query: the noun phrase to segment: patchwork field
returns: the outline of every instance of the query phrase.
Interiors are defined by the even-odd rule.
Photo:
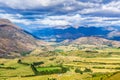
[[[120,60],[119,56],[115,57],[116,56],[106,57],[88,58],[73,56],[52,56],[48,57],[30,56],[25,56],[25,57],[13,59],[5,59],[1,58],[0,61],[0,80],[114,80],[114,77],[118,80],[120,73]]]

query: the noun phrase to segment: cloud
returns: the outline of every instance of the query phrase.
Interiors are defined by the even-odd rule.
[[[77,28],[81,26],[89,27],[92,26],[98,27],[113,26],[119,26],[120,22],[120,18],[117,18],[113,17],[115,18],[107,17],[89,17],[91,16],[87,17],[85,15],[85,17],[79,14],[67,15],[62,15],[56,16],[58,15],[47,16],[43,18],[39,19],[37,19],[37,18],[33,20],[27,19],[22,18],[24,17],[24,16],[20,14],[6,14],[0,13],[0,17],[3,18],[7,18],[11,20],[11,21],[15,23],[22,24],[26,25],[26,27],[28,26],[29,28],[32,24],[33,26],[34,24],[35,28],[42,27],[40,28],[47,27],[60,27],[65,28],[63,27],[68,27],[72,26]],[[35,15],[32,16],[35,17]],[[39,16],[38,14],[37,16]]]
[[[33,9],[45,7],[54,6],[58,4],[62,3],[67,0],[5,0],[7,1],[0,0],[0,4],[3,4],[0,6],[5,6],[9,7],[13,9]],[[25,5],[24,6],[24,4],[25,4]]]
[[[23,15],[19,14],[12,14],[4,13],[0,13],[0,18],[3,18],[8,19],[13,22],[16,23],[20,23],[25,25],[29,25],[33,22],[32,21],[25,19],[19,19],[23,17]]]
[[[0,14],[1,13],[5,12],[5,10],[0,10]]]
[[[20,18],[24,16],[20,14],[14,14],[4,13],[0,13],[0,17],[3,18],[9,18],[7,19],[16,18]]]
[[[119,1],[114,0],[106,4],[102,3],[101,3],[99,7],[96,7],[88,9],[84,9],[80,12],[83,14],[94,16],[105,17],[120,17],[119,13],[120,15],[120,4],[119,6],[120,2],[120,1]]]
[[[4,0],[6,1],[0,0],[0,18],[5,18],[9,19],[13,22],[18,24],[22,24],[26,26],[26,27],[30,27],[32,28],[34,24],[35,29],[36,28],[45,27],[64,27],[71,26],[75,27],[84,26],[91,27],[89,26],[101,27],[116,26],[120,26],[120,4],[119,6],[120,2],[119,0],[81,0]]]
[[[64,20],[56,20],[44,19],[45,20],[41,20],[40,23],[44,25],[53,26],[65,26],[70,24],[70,23]],[[39,21],[38,20],[38,22],[39,22]]]
[[[120,32],[118,31],[113,31],[109,33],[108,36],[110,38],[116,37],[120,37]]]
[[[65,26],[69,25],[74,27],[87,26],[87,27],[92,26],[101,27],[110,26],[114,26],[120,24],[120,19],[119,18],[115,18],[103,17],[84,17],[78,14],[73,14],[75,15],[70,15],[56,16],[49,16],[45,18],[40,20],[39,24],[41,24],[50,25],[54,27],[55,25],[55,27],[58,26]],[[59,21],[63,22],[63,24],[61,23],[60,25]]]

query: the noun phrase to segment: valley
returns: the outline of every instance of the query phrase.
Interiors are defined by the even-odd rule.
[[[120,0],[0,0],[0,80],[120,80]]]
[[[73,40],[69,39],[69,38],[64,40],[60,42],[54,41],[47,42],[43,40],[39,39],[36,39],[34,36],[20,28],[15,25],[10,21],[6,19],[0,19],[0,80],[114,80],[114,78],[117,80],[120,78],[120,41],[115,40],[111,40],[104,38],[96,36],[86,36],[77,38]]]
[[[40,53],[38,57],[38,53],[33,55],[30,55],[32,52],[28,55],[18,58],[10,59],[0,58],[0,80],[69,80],[109,80],[113,80],[115,79],[111,77],[115,77],[116,79],[117,80],[119,79],[120,67],[120,49],[106,48],[108,49],[101,50],[97,50],[97,53],[80,50],[76,50],[64,52],[55,52],[57,51],[51,52],[53,55],[49,55],[50,53],[45,53],[43,53],[47,55],[44,55]]]

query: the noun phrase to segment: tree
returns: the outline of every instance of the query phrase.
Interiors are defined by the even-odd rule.
[[[16,62],[18,63],[22,63],[21,59],[20,59]]]
[[[77,73],[83,74],[83,72],[78,68],[76,68],[75,71]]]
[[[85,68],[84,72],[92,72],[92,70],[87,68]]]
[[[31,64],[31,67],[35,75],[39,74],[38,73],[38,72],[34,66],[35,65]]]

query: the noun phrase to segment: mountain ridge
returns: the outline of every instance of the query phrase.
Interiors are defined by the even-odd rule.
[[[23,52],[27,52],[32,50],[36,48],[38,45],[35,39],[30,35],[24,32],[24,30],[22,30],[22,29],[18,27],[10,21],[6,19],[0,19],[0,54],[1,52],[0,57],[4,57],[3,56],[5,57],[12,54],[9,53],[14,52],[19,53],[19,54]]]
[[[89,36],[90,35],[89,32],[91,32],[91,28],[87,28],[87,29],[82,27],[83,28],[74,29],[76,28],[63,29],[63,31],[60,30],[62,29],[53,29],[53,31],[52,33],[51,30],[52,30],[51,28],[50,30],[48,29],[46,34],[46,30],[45,33],[43,30],[40,32],[43,38],[44,37],[45,37],[49,39],[49,40],[53,39],[53,40],[57,38],[62,39],[64,40],[61,40],[55,43],[46,42],[41,39],[36,39],[35,40],[36,36],[33,36],[33,34],[26,31],[22,29],[16,25],[14,24],[10,21],[6,19],[0,19],[0,43],[1,41],[0,46],[0,57],[13,56],[12,52],[19,53],[15,55],[17,55],[21,56],[21,53],[28,52],[33,50],[39,47],[39,48],[43,46],[49,46],[48,48],[49,51],[49,47],[52,49],[55,48],[49,45],[58,45],[56,44],[65,45],[80,45],[78,46],[85,45],[94,45],[98,47],[101,46],[105,46],[103,45],[110,47],[120,47],[120,42],[118,41],[110,40],[103,38],[105,37],[97,36]],[[88,30],[88,36],[84,36],[85,35],[81,33],[77,35],[77,33],[81,30],[82,33],[86,32]],[[98,28],[93,28],[94,30],[98,29],[98,30],[94,32],[99,33],[99,29]],[[109,32],[108,30],[107,32],[103,30],[104,31],[99,34],[104,34]],[[55,36],[53,35],[55,32]],[[47,33],[49,32],[51,32],[51,33]],[[74,40],[72,38],[73,36]],[[101,29],[100,32],[102,29],[101,27]],[[78,30],[77,32],[75,31]],[[90,33],[93,34],[95,33]],[[108,34],[104,35],[105,36]],[[50,37],[52,36],[53,38]],[[47,37],[46,35],[47,34]]]
[[[119,41],[115,41],[102,38],[98,37],[82,37],[77,39],[71,42],[74,44],[80,44],[78,45],[83,44],[95,45],[99,46],[106,45],[110,47],[120,47],[120,42]]]
[[[95,26],[89,27],[82,27],[82,26],[77,28],[71,27],[63,29],[51,28],[45,28],[36,30],[32,30],[34,31],[30,33],[35,36],[37,36],[35,37],[42,40],[51,41],[49,40],[54,39],[54,41],[59,42],[63,41],[67,39],[72,40],[74,40],[81,37],[92,37],[90,36],[105,38],[110,40],[114,40],[119,41],[120,39],[120,37],[119,36],[115,37],[117,36],[109,37],[113,31],[114,30],[110,30],[103,27],[93,27]]]

